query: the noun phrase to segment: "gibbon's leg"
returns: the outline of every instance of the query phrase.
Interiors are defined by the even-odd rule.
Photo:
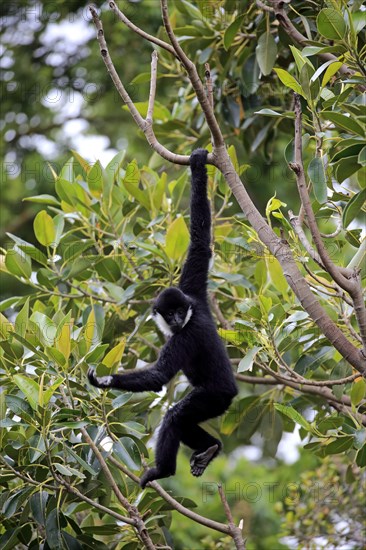
[[[175,474],[176,466],[176,459],[180,442],[180,431],[178,423],[176,421],[176,415],[175,410],[178,405],[174,405],[166,414],[160,427],[156,446],[155,459],[156,467],[151,468],[146,471],[141,478],[140,483],[141,487],[145,487],[146,483],[153,480],[168,477]]]
[[[156,449],[156,467],[147,470],[143,475],[140,483],[143,488],[148,481],[168,477],[174,474],[176,469],[176,458],[181,440],[196,451],[191,458],[191,472],[196,476],[202,475],[209,462],[218,454],[221,448],[221,443],[202,429],[196,424],[220,415],[228,408],[232,400],[230,396],[209,393],[203,388],[196,388],[167,412],[160,429]]]

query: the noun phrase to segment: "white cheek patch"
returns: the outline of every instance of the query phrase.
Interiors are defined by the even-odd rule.
[[[183,327],[188,323],[192,315],[193,311],[191,306],[190,306],[187,311],[187,312],[184,322],[182,326]]]
[[[163,317],[160,313],[154,313],[153,318],[156,323],[158,327],[162,332],[164,334],[167,336],[171,336],[173,333],[170,327]]]
[[[101,384],[109,386],[112,382],[112,376],[104,376],[100,377],[97,377],[97,380],[99,384]]]

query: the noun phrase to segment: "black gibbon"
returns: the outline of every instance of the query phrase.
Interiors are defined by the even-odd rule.
[[[226,411],[238,391],[227,352],[217,332],[208,302],[207,281],[210,259],[211,214],[207,193],[207,173],[206,169],[207,151],[202,148],[192,152],[190,159],[191,172],[190,231],[190,243],[187,260],[184,265],[178,287],[171,287],[161,292],[153,306],[153,317],[157,325],[169,338],[160,353],[157,362],[150,366],[109,376],[97,377],[92,367],[87,373],[91,384],[100,388],[115,388],[134,392],[149,391],[159,391],[181,369],[193,387],[192,391],[167,411],[160,428],[156,448],[155,467],[146,470],[141,479],[142,488],[150,481],[174,475],[176,470],[176,459],[180,442],[194,450],[190,460],[191,473],[195,476],[201,476],[212,459],[218,455],[222,446],[220,441],[205,431],[199,424],[204,421],[221,415]]]

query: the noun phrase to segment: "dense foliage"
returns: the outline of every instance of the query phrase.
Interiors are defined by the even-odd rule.
[[[177,478],[163,482],[177,499],[173,504],[150,488],[141,493],[136,481],[145,460],[151,459],[151,440],[164,410],[188,391],[186,380],[178,376],[162,395],[101,392],[87,385],[85,372],[93,364],[100,375],[153,362],[163,341],[149,317],[149,305],[160,288],[176,283],[189,240],[187,207],[190,182],[186,168],[170,168],[154,155],[144,163],[122,150],[104,168],[99,161],[91,164],[76,152],[58,171],[52,170],[53,183],[43,194],[27,198],[39,207],[30,237],[8,234],[9,244],[2,250],[1,268],[8,280],[16,281],[17,295],[6,294],[1,304],[1,416],[2,516],[1,548],[113,548],[138,549],[143,544],[125,518],[127,501],[135,506],[154,544],[179,548],[233,548],[231,538],[183,518],[182,525],[170,514],[178,501],[217,521],[226,521],[213,482],[225,483],[236,523],[243,517],[249,549],[315,547],[326,543],[360,548],[363,469],[366,464],[365,382],[341,354],[332,347],[289,288],[280,265],[247,222],[218,168],[209,167],[209,188],[213,211],[215,264],[210,275],[209,297],[240,382],[240,394],[225,417],[210,423],[208,428],[222,437],[227,455],[217,460],[201,483],[187,482],[188,462],[181,457]],[[301,96],[304,128],[303,152],[312,206],[332,260],[340,266],[364,269],[365,243],[361,234],[365,207],[365,110],[362,100],[365,50],[364,15],[359,2],[330,2],[318,7],[315,15],[305,2],[297,2],[292,19],[305,35],[306,46],[295,42],[270,13],[249,2],[245,11],[228,1],[208,14],[209,3],[180,0],[173,14],[176,34],[187,53],[201,65],[209,60],[214,78],[218,118],[227,137],[230,157],[262,207],[265,220],[289,245],[310,286],[328,314],[354,345],[361,346],[352,302],[304,247],[290,220],[288,205],[298,212],[295,178],[287,171],[284,189],[279,176],[293,159],[293,90]],[[159,77],[176,77],[178,93],[166,99],[159,96],[155,108],[155,133],[163,144],[180,153],[189,153],[193,144],[210,148],[208,129],[179,64],[163,51],[160,55]],[[304,445],[303,465],[289,468],[274,461],[284,433],[298,430]],[[250,443],[258,446],[267,467],[249,465],[231,452]],[[246,487],[255,478],[262,491],[268,482],[276,491],[258,504]],[[327,487],[340,486],[337,502],[315,497],[313,491],[319,480]],[[135,83],[147,83],[149,76],[144,72],[136,76]],[[259,155],[248,168],[246,150]],[[123,498],[112,492],[114,478]],[[146,103],[142,101],[136,107],[146,115]],[[331,53],[337,58],[325,61],[320,56]],[[291,482],[302,489],[291,492]],[[347,62],[347,72],[337,72]],[[239,483],[239,495],[231,490]]]

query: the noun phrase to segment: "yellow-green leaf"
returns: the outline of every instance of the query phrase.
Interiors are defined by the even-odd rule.
[[[37,239],[42,245],[47,246],[52,246],[55,242],[55,229],[53,219],[45,210],[41,210],[36,216],[33,224],[34,228],[35,235]]]
[[[104,365],[110,368],[121,362],[125,347],[125,340],[123,340],[107,353],[102,362]]]
[[[283,274],[283,271],[279,262],[276,258],[271,256],[267,260],[267,265],[270,276],[273,286],[283,294],[283,296],[287,298],[287,294],[289,287],[286,279]]]
[[[1,313],[0,314],[0,335],[1,339],[6,340],[8,339],[9,333],[14,331],[14,328],[11,322]]]
[[[304,93],[298,81],[284,69],[275,68],[274,70],[281,81],[285,86],[293,90],[297,93],[303,96],[304,96]]]
[[[189,243],[189,232],[186,224],[183,217],[179,217],[169,226],[166,236],[166,240],[165,249],[166,253],[171,259],[176,260],[181,258],[186,251],[188,247]]]
[[[322,82],[322,87],[326,86],[326,85],[329,81],[337,72],[342,65],[344,63],[340,62],[336,61],[336,62],[330,64],[326,70],[323,77]]]

